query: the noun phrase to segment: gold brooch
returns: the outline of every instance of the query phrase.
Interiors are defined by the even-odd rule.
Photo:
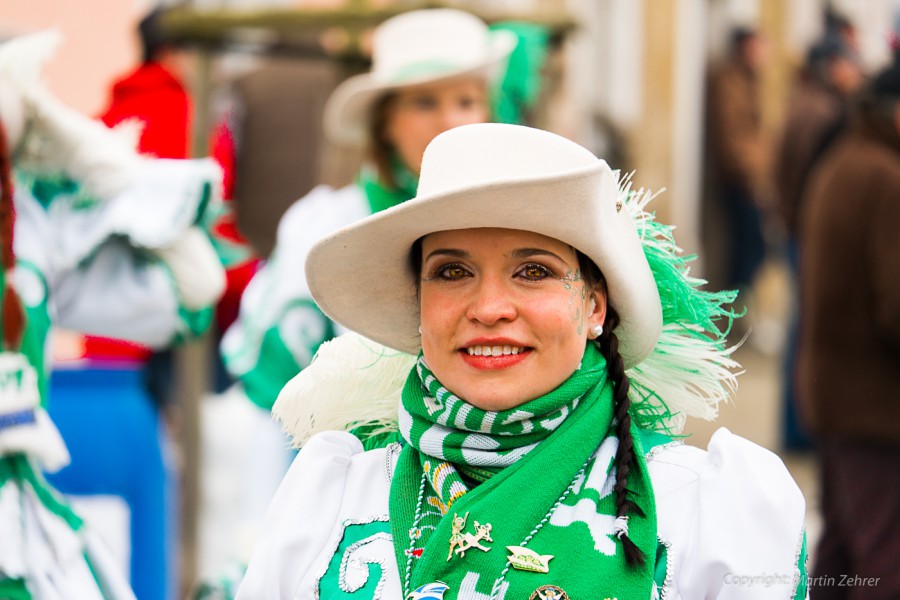
[[[563,589],[558,586],[552,585],[545,585],[536,589],[530,596],[529,600],[569,600],[569,596]]]
[[[528,548],[520,546],[506,546],[510,552],[508,560],[513,568],[520,570],[541,573],[548,573],[549,569],[548,563],[555,556],[551,555],[541,555],[534,551]]]
[[[458,556],[463,557],[467,550],[474,548],[487,552],[491,548],[481,545],[480,541],[493,542],[490,534],[492,527],[489,523],[481,524],[477,521],[474,522],[475,533],[464,532],[469,512],[464,517],[460,517],[455,513],[451,527],[450,546],[447,559],[448,562],[455,552]]]

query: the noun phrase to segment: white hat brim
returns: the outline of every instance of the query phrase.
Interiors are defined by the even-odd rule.
[[[562,175],[496,182],[420,197],[357,222],[321,240],[312,248],[305,266],[310,292],[325,314],[350,329],[394,349],[414,354],[420,350],[420,313],[415,280],[408,256],[415,241],[432,232],[473,228],[503,228],[530,231],[558,239],[583,252],[597,264],[607,281],[609,301],[621,318],[617,331],[621,353],[627,369],[639,363],[653,350],[662,329],[662,311],[657,288],[635,228],[628,211],[616,209],[617,181],[604,161]]]
[[[420,73],[415,76],[396,82],[379,81],[371,72],[350,77],[337,86],[328,99],[324,111],[324,125],[326,134],[334,141],[345,144],[360,145],[367,140],[371,107],[375,101],[388,92],[412,86],[439,82],[465,76],[481,77],[491,83],[504,72],[505,62],[517,43],[517,36],[508,30],[491,31],[490,45],[483,61],[454,68],[428,73]]]

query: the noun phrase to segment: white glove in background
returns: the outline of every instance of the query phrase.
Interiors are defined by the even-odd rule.
[[[172,244],[153,250],[169,267],[178,288],[182,302],[188,310],[198,310],[215,303],[224,292],[226,284],[225,272],[211,244],[205,234],[197,226],[192,226]]]

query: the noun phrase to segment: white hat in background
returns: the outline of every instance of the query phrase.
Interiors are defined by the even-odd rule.
[[[370,72],[349,78],[337,87],[326,104],[324,117],[326,133],[339,143],[360,144],[366,140],[371,109],[376,100],[388,92],[404,87],[436,82],[466,75],[481,77],[490,82],[503,73],[506,60],[516,44],[516,35],[506,31],[491,31],[478,17],[457,9],[422,9],[401,14],[385,21],[374,30],[372,68]]]

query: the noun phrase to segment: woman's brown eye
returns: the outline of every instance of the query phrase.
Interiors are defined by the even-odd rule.
[[[466,272],[464,268],[458,265],[448,265],[438,270],[438,275],[445,279],[460,279],[466,276]]]
[[[527,265],[520,272],[523,277],[530,280],[538,280],[548,276],[552,273],[547,268],[540,265]]]

